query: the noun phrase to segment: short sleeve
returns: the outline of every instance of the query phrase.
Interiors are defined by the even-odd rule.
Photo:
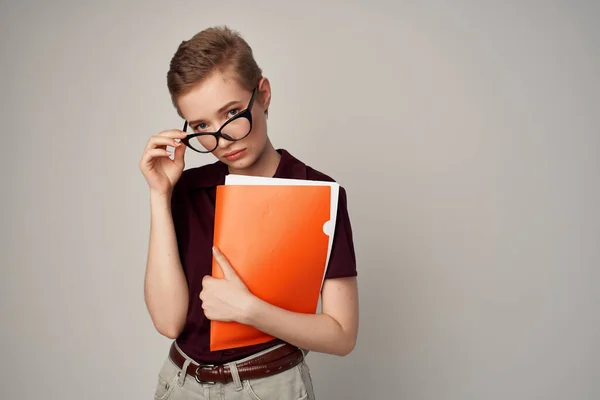
[[[175,185],[171,197],[171,211],[178,248],[180,259],[185,272],[185,267],[183,264],[183,255],[185,250],[184,246],[187,241],[184,236],[188,230],[187,227],[188,219],[186,215],[185,192],[185,186],[182,178]]]
[[[327,279],[357,276],[357,269],[352,230],[347,205],[347,198],[345,189],[340,186],[335,232],[329,264],[325,277]]]

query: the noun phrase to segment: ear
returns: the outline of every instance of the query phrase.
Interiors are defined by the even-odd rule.
[[[259,98],[260,102],[266,113],[267,113],[270,104],[271,98],[271,86],[269,80],[264,76],[259,82],[258,86]]]

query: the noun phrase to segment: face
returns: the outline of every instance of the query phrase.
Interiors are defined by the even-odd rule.
[[[182,114],[189,123],[190,128],[196,132],[216,132],[227,121],[247,108],[253,93],[239,85],[236,80],[220,73],[215,73],[194,86],[191,90],[178,98],[177,103]],[[218,146],[212,153],[221,161],[228,165],[231,170],[241,170],[251,167],[262,155],[268,142],[265,111],[268,107],[270,99],[270,86],[267,79],[263,78],[259,83],[252,107],[252,129],[246,137],[237,141],[230,141],[221,137],[218,142]],[[238,122],[248,121],[241,117]],[[222,133],[227,133],[227,126]],[[197,137],[190,140],[198,140]],[[234,126],[232,122],[229,127]]]

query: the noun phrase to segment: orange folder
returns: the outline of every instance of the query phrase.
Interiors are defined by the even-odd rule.
[[[330,197],[332,188],[328,186],[224,185],[217,188],[215,216],[214,243],[222,252],[251,292],[266,302],[291,311],[303,313],[316,313],[322,282],[327,265],[329,237],[324,231],[324,226],[331,218]],[[270,341],[274,338],[250,326],[233,322],[211,321],[210,347],[211,351],[241,347]],[[217,278],[223,278],[221,269],[213,258],[212,275]]]

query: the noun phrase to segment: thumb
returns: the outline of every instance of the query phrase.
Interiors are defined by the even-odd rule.
[[[236,272],[230,264],[226,257],[224,256],[216,246],[213,246],[213,254],[215,259],[222,270],[224,277],[228,280],[240,279],[239,278]]]

